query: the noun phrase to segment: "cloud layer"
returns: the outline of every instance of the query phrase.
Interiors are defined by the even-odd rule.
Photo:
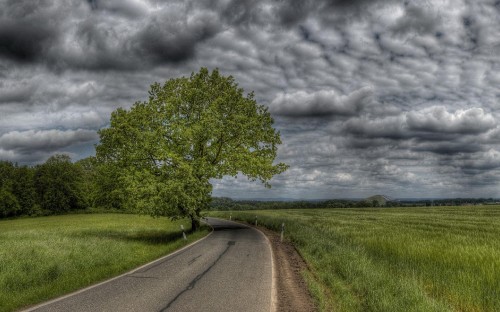
[[[69,152],[77,159],[91,154],[96,138],[95,131],[107,124],[110,112],[119,107],[128,107],[136,101],[146,99],[149,84],[188,74],[202,66],[220,69],[223,74],[232,75],[246,91],[254,91],[258,101],[270,108],[284,143],[279,150],[279,159],[292,165],[290,170],[275,179],[271,191],[240,178],[214,181],[216,195],[243,197],[362,197],[380,193],[395,197],[499,196],[500,160],[499,96],[500,72],[500,4],[495,0],[383,1],[299,1],[295,0],[271,1],[226,1],[89,0],[35,1],[2,1],[0,10],[0,158],[27,163],[40,163],[55,152]]]

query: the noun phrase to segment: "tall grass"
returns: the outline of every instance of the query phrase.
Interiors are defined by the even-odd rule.
[[[305,274],[311,289],[323,311],[500,311],[500,206],[477,206],[472,207],[407,208],[283,210],[269,211],[232,212],[233,218],[254,222],[256,214],[260,224],[278,231],[283,221],[286,227],[285,236],[292,240],[311,268],[311,272]],[[222,217],[227,217],[230,212],[219,212],[213,214]]]
[[[10,311],[28,305],[40,302],[89,285],[126,271],[155,259],[207,234],[207,229],[188,236],[188,241],[182,240],[181,224],[188,225],[187,219],[173,222],[166,218],[154,219],[148,216],[143,216],[120,214],[94,214],[92,215],[71,215],[0,221],[0,311]]]

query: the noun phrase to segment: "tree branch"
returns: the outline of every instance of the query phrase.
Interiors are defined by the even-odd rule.
[[[212,162],[213,165],[217,164],[219,160],[220,152],[221,154],[222,147],[224,143],[223,138],[223,134],[221,133],[220,137],[218,141],[219,141],[219,145],[217,153],[213,161]]]

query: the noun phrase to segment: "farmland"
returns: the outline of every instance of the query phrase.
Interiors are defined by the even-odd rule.
[[[322,311],[500,311],[500,206],[473,206],[466,207],[339,209],[266,210],[256,211],[211,212],[211,215],[227,218],[232,214],[232,218],[254,223],[256,215],[260,225],[279,231],[283,221],[285,225],[285,237],[293,242],[310,267],[310,272],[303,272],[308,284]]]
[[[162,256],[191,242],[207,234],[207,229],[188,236],[188,241],[183,241],[180,224],[189,225],[187,220],[170,221],[166,218],[152,218],[148,216],[142,216],[122,214],[89,214],[87,215],[69,215],[0,221],[0,311],[8,311],[46,300],[89,285],[124,272]]]

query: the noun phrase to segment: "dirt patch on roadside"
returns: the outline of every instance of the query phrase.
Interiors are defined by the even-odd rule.
[[[275,272],[277,285],[277,312],[301,312],[318,311],[313,299],[308,289],[305,281],[300,272],[308,269],[307,265],[292,244],[285,240],[281,243],[280,234],[259,226],[258,228],[267,236],[271,243],[275,262]]]

